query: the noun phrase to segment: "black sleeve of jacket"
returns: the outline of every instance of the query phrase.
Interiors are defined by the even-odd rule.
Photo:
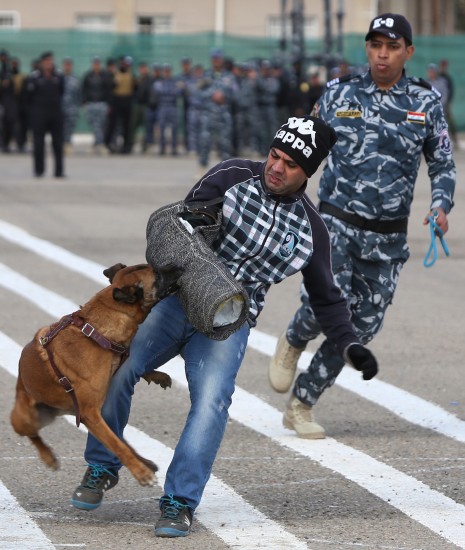
[[[186,197],[186,202],[193,201],[197,201],[201,202],[223,197],[229,188],[240,182],[256,176],[263,171],[264,163],[242,159],[231,159],[220,163],[213,167],[195,184]]]
[[[350,320],[350,314],[347,303],[339,288],[334,281],[331,265],[331,249],[329,233],[324,222],[313,205],[307,207],[310,218],[312,230],[314,248],[312,257],[308,265],[302,271],[305,287],[308,292],[311,306],[320,325],[326,337],[337,346],[338,351],[342,355],[346,347],[352,343],[360,343],[354,332],[353,326]]]

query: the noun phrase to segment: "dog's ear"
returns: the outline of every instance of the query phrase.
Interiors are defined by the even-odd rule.
[[[136,303],[142,299],[144,295],[142,288],[133,286],[125,286],[122,288],[113,288],[113,300],[128,303]]]
[[[120,270],[128,266],[125,266],[127,265],[120,263],[118,263],[104,270],[103,273],[109,280],[110,282],[111,283],[116,273]]]

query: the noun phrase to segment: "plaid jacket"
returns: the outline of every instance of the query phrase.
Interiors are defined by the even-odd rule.
[[[249,323],[253,326],[264,305],[265,295],[271,286],[298,272],[302,273],[305,286],[310,296],[310,302],[326,336],[337,345],[341,353],[349,343],[358,342],[350,322],[350,316],[346,302],[334,281],[331,266],[329,233],[316,208],[305,193],[305,185],[298,193],[288,196],[271,195],[266,189],[264,183],[265,163],[241,159],[231,159],[216,165],[195,185],[186,197],[186,201],[207,201],[223,196],[223,218],[221,235],[213,244],[214,251],[244,287],[250,299]]]

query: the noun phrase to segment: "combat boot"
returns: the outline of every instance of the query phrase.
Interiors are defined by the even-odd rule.
[[[315,422],[311,405],[304,404],[292,394],[287,404],[287,408],[283,417],[283,425],[287,428],[296,431],[298,436],[301,438],[310,439],[321,439],[325,438],[325,431],[323,427],[316,422]]]
[[[269,380],[272,387],[277,393],[286,393],[290,388],[294,379],[298,360],[305,348],[296,348],[288,343],[285,331],[278,340],[275,352],[271,360],[269,367]]]

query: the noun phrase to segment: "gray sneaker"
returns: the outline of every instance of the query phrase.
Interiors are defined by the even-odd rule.
[[[108,469],[99,464],[89,464],[81,483],[76,489],[71,499],[71,504],[78,509],[87,510],[93,510],[100,506],[105,492],[115,486],[118,482],[118,473]]]
[[[305,348],[295,348],[289,343],[285,331],[278,340],[275,352],[271,360],[269,367],[269,380],[272,387],[276,392],[283,393],[287,392],[290,388],[294,379],[298,361]]]
[[[160,504],[161,514],[159,519],[155,526],[155,535],[158,537],[183,537],[189,535],[192,522],[192,510],[183,500],[172,495],[160,497]]]

